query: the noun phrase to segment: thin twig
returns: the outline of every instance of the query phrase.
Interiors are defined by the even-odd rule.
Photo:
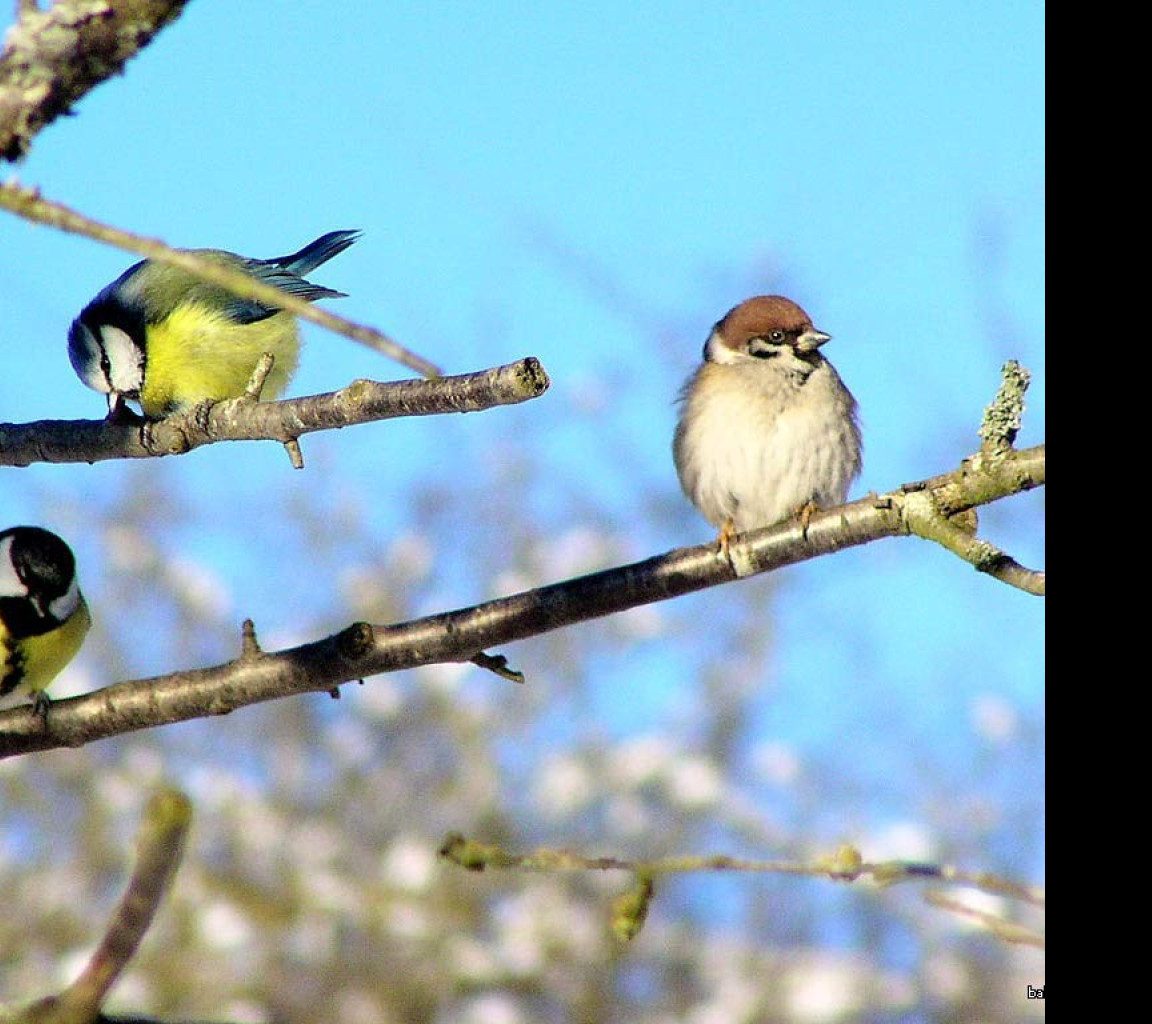
[[[929,891],[923,896],[926,902],[960,916],[975,920],[1001,940],[1014,944],[1027,945],[1042,949],[1045,947],[1045,937],[1038,932],[985,911],[971,906],[961,901],[937,892]]]
[[[0,184],[0,206],[27,219],[52,226],[64,231],[82,235],[184,270],[228,289],[238,296],[283,309],[295,315],[359,342],[415,370],[426,377],[438,377],[441,372],[437,366],[373,328],[347,320],[257,279],[244,271],[228,265],[206,260],[187,250],[175,249],[157,239],[146,238],[93,220],[62,204],[43,199],[36,190],[11,183]]]
[[[1042,908],[1044,893],[1036,887],[986,873],[963,872],[948,865],[894,860],[868,863],[855,846],[846,843],[832,853],[807,861],[745,859],[721,855],[691,855],[632,860],[613,857],[588,857],[566,849],[540,848],[526,854],[511,853],[498,846],[477,841],[454,832],[448,835],[437,852],[443,859],[471,871],[516,870],[543,873],[590,871],[628,872],[636,877],[636,884],[614,901],[611,928],[620,940],[631,940],[642,926],[653,896],[655,878],[671,875],[720,872],[775,874],[828,879],[839,882],[869,881],[882,888],[901,882],[944,881],[978,889]],[[925,897],[931,903],[978,918],[989,929],[1005,940],[1043,946],[1043,938],[1034,932],[930,891]]]

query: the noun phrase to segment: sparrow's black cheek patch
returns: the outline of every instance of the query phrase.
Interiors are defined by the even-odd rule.
[[[752,339],[746,347],[748,354],[759,359],[770,359],[779,355],[781,350],[778,345],[759,339]]]

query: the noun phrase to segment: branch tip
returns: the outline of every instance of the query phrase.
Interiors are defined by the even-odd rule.
[[[242,639],[241,660],[245,660],[257,658],[263,653],[258,641],[253,619],[247,617],[242,624]]]
[[[261,395],[266,382],[275,364],[275,355],[270,352],[264,352],[260,357],[254,368],[244,391],[243,398],[252,401],[259,401]]]
[[[287,453],[293,468],[299,470],[304,469],[304,462],[302,452],[298,438],[293,437],[284,442],[284,447]]]
[[[616,898],[613,904],[610,926],[613,935],[621,943],[628,943],[637,936],[645,923],[654,893],[654,884],[652,876],[645,872],[639,872],[633,886]]]
[[[460,832],[451,832],[445,839],[438,851],[438,856],[468,870],[480,872],[488,865],[492,848],[468,839]]]
[[[490,655],[482,651],[475,655],[469,660],[474,664],[503,678],[522,685],[525,681],[525,677],[523,673],[508,667],[507,657],[500,655]]]
[[[540,360],[532,355],[521,361],[520,370],[526,392],[535,395],[540,395],[549,389],[551,383],[549,376]]]
[[[358,661],[371,651],[375,643],[375,632],[371,624],[364,622],[356,622],[341,632],[335,637],[338,650],[342,657],[352,661]]]
[[[1008,360],[1001,369],[1002,382],[993,401],[985,410],[979,432],[982,442],[981,450],[984,454],[994,457],[1001,456],[1012,449],[1021,426],[1024,408],[1024,396],[1030,383],[1031,373],[1016,360]]]

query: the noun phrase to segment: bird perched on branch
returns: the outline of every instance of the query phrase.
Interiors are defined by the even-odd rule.
[[[38,527],[18,526],[0,531],[0,698],[27,693],[43,714],[49,701],[44,691],[77,653],[91,625],[89,610],[78,584],[75,558],[70,548],[58,535]]]
[[[153,260],[144,260],[134,265],[102,290],[71,324],[68,341],[71,364],[84,384],[107,396],[110,418],[125,411],[125,399],[138,402],[146,418],[159,418],[182,407],[241,396],[261,356],[268,351],[275,361],[265,382],[262,397],[273,398],[282,393],[297,368],[301,337],[296,317],[270,304],[240,297],[185,270]],[[210,261],[248,272],[259,280],[310,302],[346,294],[308,281],[303,276],[345,250],[360,237],[360,231],[344,230],[325,234],[296,253],[270,260],[250,259],[220,249],[185,250]]]
[[[709,522],[720,530],[720,546],[725,555],[733,534],[778,523],[798,514],[806,521],[813,508],[841,504],[861,468],[862,448],[856,401],[821,350],[831,336],[816,329],[806,311],[786,297],[772,295],[752,297],[731,309],[713,328],[703,347],[703,362],[683,386],[673,446],[674,461],[683,491]]]

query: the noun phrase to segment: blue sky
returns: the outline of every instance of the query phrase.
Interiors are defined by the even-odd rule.
[[[403,482],[431,472],[475,484],[500,458],[488,431],[529,441],[555,476],[524,501],[550,523],[580,525],[570,494],[584,489],[627,517],[630,487],[682,508],[669,453],[674,395],[711,325],[732,304],[758,291],[787,290],[835,340],[826,350],[861,403],[867,447],[859,494],[949,469],[979,444],[974,432],[1006,358],[1020,358],[1034,375],[1022,445],[1044,440],[1044,7],[1037,2],[880,2],[480,4],[240,4],[199,0],[137,60],[40,135],[17,177],[91,216],[180,245],[224,247],[262,258],[291,251],[330,228],[362,228],[364,240],[313,276],[351,295],[329,308],[378,327],[453,373],[538,355],[554,386],[542,401],[461,420],[387,424],[306,442],[304,454],[329,470],[341,493],[370,504],[382,538],[406,523]],[[793,720],[796,742],[831,745],[894,720],[935,745],[947,770],[963,777],[968,744],[953,748],[958,723],[987,686],[1029,717],[1043,717],[1042,603],[981,578],[940,550],[893,541],[789,571],[775,629],[785,637],[805,632],[817,615],[856,640],[849,646],[783,646],[778,717]],[[9,385],[0,391],[0,421],[102,416],[104,403],[71,374],[64,340],[71,317],[135,257],[0,214],[0,328]],[[227,484],[234,508],[263,508],[263,487],[310,487],[275,446],[225,446],[151,468],[164,485],[193,495]],[[0,526],[34,517],[51,527],[53,489],[111,504],[142,468],[106,465],[8,470],[0,477]],[[310,329],[294,395],[332,389],[358,376],[390,378],[406,372],[353,343]],[[986,528],[1027,564],[1044,564],[1041,495],[987,513]],[[634,525],[632,558],[709,538],[702,519],[681,513]],[[203,534],[186,543],[236,589],[245,578],[247,552]],[[622,731],[670,699],[656,683],[619,714]],[[852,703],[857,674],[866,669],[892,703],[882,710]],[[438,593],[450,608],[488,596],[454,588],[450,571]],[[925,695],[924,678],[956,664],[954,687]],[[724,605],[724,589],[685,600],[703,616]],[[618,428],[610,445],[599,428],[608,407]],[[73,541],[89,562],[101,556],[81,535]]]

